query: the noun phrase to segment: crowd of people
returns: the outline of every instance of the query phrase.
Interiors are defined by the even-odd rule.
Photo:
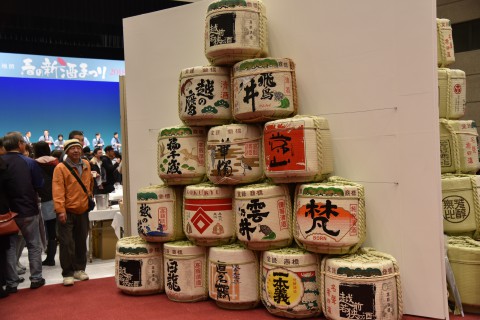
[[[58,134],[57,139],[55,139],[50,135],[49,130],[44,130],[43,134],[38,139],[38,141],[43,141],[47,143],[51,151],[56,150],[64,151],[64,137],[62,133]],[[91,144],[88,138],[84,136],[83,141],[83,148],[88,147],[89,149],[104,148],[105,146],[105,142],[101,137],[101,133],[96,133]],[[114,132],[110,142],[110,144],[115,152],[121,152],[121,144],[118,136],[118,132]],[[23,138],[27,145],[32,145],[31,136],[32,135],[31,131],[27,131],[23,137]]]
[[[64,286],[72,286],[76,280],[82,281],[90,279],[85,271],[87,260],[87,248],[86,241],[89,229],[88,213],[91,209],[90,202],[94,194],[106,194],[115,190],[114,183],[121,183],[121,158],[118,134],[114,133],[115,145],[106,145],[98,132],[92,142],[95,149],[91,152],[82,131],[75,130],[70,132],[67,140],[63,140],[63,135],[59,135],[55,142],[46,129],[38,142],[32,143],[30,139],[31,133],[10,132],[0,138],[0,214],[11,212],[17,213],[15,221],[19,229],[19,234],[0,235],[0,299],[17,292],[17,285],[25,280],[21,275],[26,273],[26,268],[20,264],[19,259],[25,247],[28,251],[28,261],[30,273],[30,289],[41,288],[45,283],[41,268],[55,265],[55,256],[59,245],[59,259],[62,271]],[[42,254],[46,250],[46,257],[42,262]]]

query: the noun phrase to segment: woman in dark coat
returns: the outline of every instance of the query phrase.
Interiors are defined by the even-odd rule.
[[[9,294],[2,288],[5,284],[5,274],[6,256],[6,252],[10,246],[10,242],[8,234],[7,236],[0,236],[0,298],[5,298]],[[7,198],[2,185],[2,174],[6,169],[6,165],[2,158],[0,157],[0,214],[4,214],[9,212],[9,207]],[[0,137],[0,155],[4,154],[3,141]]]

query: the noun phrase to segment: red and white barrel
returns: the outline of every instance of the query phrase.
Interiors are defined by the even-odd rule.
[[[355,252],[366,239],[366,222],[364,189],[362,185],[339,178],[331,182],[303,184],[298,185],[295,197],[294,226],[294,237],[299,246],[313,252],[328,254],[342,254]]]
[[[226,124],[232,122],[232,103],[230,79],[230,68],[214,66],[199,66],[183,69],[180,74],[178,95],[179,111],[179,117],[185,124],[193,126],[208,126]]]
[[[321,181],[329,174],[333,172],[333,160],[331,136],[327,120],[324,117],[298,115],[290,118],[265,123],[263,140],[265,175],[276,183]]]
[[[183,219],[184,227],[184,231],[188,239],[197,245],[204,246],[216,246],[228,244],[234,242],[236,238],[235,229],[235,214],[233,208],[233,187],[229,186],[215,185],[211,183],[201,183],[201,184],[186,186],[184,193]]]

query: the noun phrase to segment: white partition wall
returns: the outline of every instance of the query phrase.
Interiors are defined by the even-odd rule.
[[[448,317],[444,276],[437,89],[435,16],[436,6],[435,0],[374,0],[356,1],[334,0],[264,0],[267,10],[270,56],[292,58],[296,64],[300,114],[320,115],[328,119],[333,138],[335,174],[365,184],[367,221],[367,245],[396,256],[400,266],[404,297],[404,313],[442,319]],[[204,23],[208,1],[200,2],[124,20],[125,56],[126,60],[128,132],[131,212],[136,213],[136,192],[140,187],[162,183],[157,175],[156,140],[159,129],[180,123],[177,110],[178,75],[181,69],[208,64],[203,52]],[[132,227],[137,224],[133,213]]]

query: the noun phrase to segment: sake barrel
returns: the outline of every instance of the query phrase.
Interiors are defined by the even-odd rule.
[[[456,236],[464,235],[478,239],[480,238],[480,176],[475,175],[445,174],[442,177],[442,195],[443,221],[444,233],[451,236],[458,235]]]
[[[238,124],[230,124],[210,128],[207,141],[207,158],[206,162],[207,176],[210,181],[216,184],[228,184],[232,185],[256,182],[263,177],[263,167],[261,159],[262,155],[262,146],[261,142],[262,136],[262,132],[260,127],[256,125]]]
[[[250,309],[255,307],[260,303],[259,288],[259,265],[258,258],[254,251],[247,249],[240,243],[233,244],[209,248],[209,295],[216,303],[219,307],[227,309]]]
[[[265,124],[263,141],[264,151],[264,159],[265,175],[277,183],[300,182],[321,181],[329,174],[333,172],[333,160],[331,136],[327,120],[321,117],[298,115],[296,117],[268,122]]]
[[[206,128],[202,127],[190,127],[181,125],[178,126],[163,128],[158,135],[157,171],[160,179],[169,185],[181,185],[198,183],[205,179],[205,154]]]
[[[443,19],[436,18],[437,28],[437,63],[439,67],[445,67],[455,62],[454,45],[452,34],[451,24],[449,19]]]
[[[439,68],[438,73],[439,106],[439,117],[449,119],[458,119],[464,116],[466,104],[466,81],[465,72],[457,69]]]
[[[441,172],[444,173],[475,173],[480,168],[477,139],[478,134],[475,122],[472,120],[452,120],[440,119],[440,142]]]
[[[254,250],[267,250],[285,247],[290,245],[293,239],[291,218],[292,214],[292,205],[289,190],[287,185],[277,185],[270,183],[262,183],[260,184],[247,185],[235,188],[236,231],[238,240],[244,244],[247,248]]]
[[[365,240],[366,236],[365,199],[364,186],[337,177],[331,177],[331,182],[303,184],[298,185],[296,193],[294,217],[294,238],[299,246],[313,252],[328,254],[342,254],[355,252]]]
[[[206,247],[197,246],[189,241],[177,241],[164,244],[164,263],[165,293],[170,300],[181,302],[194,302],[208,299],[207,274],[207,251]]]
[[[356,319],[380,319],[385,320],[402,319],[403,311],[403,301],[398,264],[393,256],[368,248],[361,248],[356,254],[346,255],[336,257],[332,256],[327,256],[322,259],[321,266],[321,286],[320,291],[322,295],[321,299],[323,313],[327,319],[337,320],[352,319],[352,314],[356,314]]]
[[[118,240],[116,246],[115,269],[115,281],[118,288],[123,292],[132,295],[146,295],[164,292],[163,265],[162,243],[152,243],[146,242],[143,238],[136,236],[132,237],[125,237]]]
[[[258,0],[233,1],[229,0],[218,0],[210,3],[207,12],[205,22],[205,55],[212,65],[232,65],[239,61],[257,57],[264,57],[268,55],[268,43],[266,10],[262,1]]]
[[[320,290],[320,263],[316,254],[297,248],[284,248],[272,250],[264,251],[262,257],[261,300],[269,312],[277,316],[292,318],[311,318],[319,316],[321,311]]]
[[[198,66],[184,69],[180,73],[178,96],[179,111],[179,117],[185,124],[194,126],[219,125],[232,122],[232,117],[230,79],[230,68],[214,66]]]
[[[137,193],[137,229],[139,236],[150,242],[164,242],[182,239],[185,237],[182,228],[182,189],[178,187],[173,187],[162,185],[151,186],[140,188]]]
[[[296,115],[298,106],[295,67],[293,60],[286,58],[259,58],[242,61],[234,65],[232,77],[233,103],[233,116],[235,120],[246,123],[257,122],[263,122],[290,117]]]
[[[204,246],[217,246],[232,243],[236,240],[235,216],[233,208],[233,186],[227,186],[217,185],[207,182],[199,184],[185,187],[184,196],[183,219],[184,227],[184,231],[188,239],[197,245]]]
[[[455,282],[460,295],[461,300],[464,311],[469,312],[480,313],[480,242],[467,237],[449,237],[448,240],[447,254],[453,272],[455,277]],[[448,298],[453,301],[453,296],[451,293]]]

